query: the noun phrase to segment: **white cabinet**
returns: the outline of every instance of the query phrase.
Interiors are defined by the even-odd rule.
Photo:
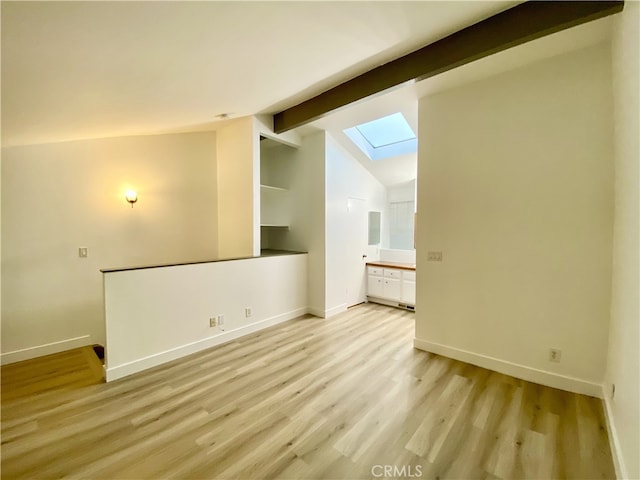
[[[398,280],[402,278],[402,270],[398,269],[394,269],[384,268],[383,271],[383,276],[386,278],[398,279]]]
[[[415,281],[409,281],[403,280],[402,285],[402,292],[401,301],[406,304],[415,305]]]
[[[384,297],[384,289],[383,278],[380,276],[368,275],[367,280],[367,295],[378,297]]]
[[[384,272],[382,267],[377,267],[369,266],[368,269],[368,273],[369,275],[382,277]]]
[[[404,271],[402,278],[402,290],[401,301],[408,304],[415,305],[415,277],[416,279],[415,271]]]
[[[401,280],[392,278],[384,278],[384,284],[383,295],[386,299],[399,301],[401,298]]]
[[[371,301],[398,306],[408,306],[412,307],[415,303],[415,271],[406,270],[395,268],[386,268],[374,266],[367,266],[367,295]]]

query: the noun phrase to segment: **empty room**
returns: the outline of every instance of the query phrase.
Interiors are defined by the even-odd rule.
[[[358,479],[381,478],[468,479],[640,479],[640,3],[633,1],[279,1],[1,2],[1,390],[1,479],[65,478],[94,479]]]

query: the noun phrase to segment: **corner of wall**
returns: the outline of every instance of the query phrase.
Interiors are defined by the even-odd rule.
[[[604,390],[606,411],[612,449],[618,478],[640,478],[640,460],[638,456],[640,449],[640,362],[638,356],[640,345],[640,306],[638,296],[640,288],[640,141],[638,135],[640,121],[640,2],[625,2],[624,11],[615,16],[612,39],[613,102],[615,195],[613,238],[613,262],[607,367]],[[609,395],[612,385],[616,386],[614,398]]]
[[[319,131],[303,137],[300,152],[301,160],[305,162],[307,170],[306,175],[311,200],[308,215],[309,222],[307,226],[309,273],[308,280],[309,302],[313,315],[324,317],[326,297],[325,283],[326,239],[326,142],[326,135],[324,131]]]
[[[610,396],[608,394],[608,390],[605,383],[602,387],[601,398],[603,399],[604,411],[608,434],[609,443],[617,479],[628,479],[629,476],[625,467],[618,432],[614,420]]]

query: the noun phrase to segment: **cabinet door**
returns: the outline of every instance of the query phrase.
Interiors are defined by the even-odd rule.
[[[407,304],[415,305],[415,281],[403,280],[402,285],[402,296],[401,301]]]
[[[399,279],[388,278],[384,278],[384,283],[383,298],[399,301],[401,297],[401,280]]]
[[[370,296],[381,298],[383,297],[384,290],[383,289],[383,277],[369,275],[367,281],[367,295]]]

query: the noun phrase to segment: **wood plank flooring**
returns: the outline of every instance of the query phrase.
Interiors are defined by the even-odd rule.
[[[77,382],[53,381],[36,363],[2,367],[2,478],[153,479],[159,478],[238,479],[353,479],[388,478],[467,479],[573,478],[578,479],[615,478],[600,400],[537,385],[413,349],[413,313],[367,303],[328,320],[311,317],[294,320],[224,345],[109,384],[99,383],[96,377]],[[65,365],[58,354],[59,378],[75,369]],[[78,353],[69,352],[71,365],[79,363]],[[38,377],[49,383],[38,389]]]
[[[104,373],[102,366],[92,347],[87,346],[68,351],[34,359],[6,365],[1,368],[1,388],[0,393],[3,406],[13,400],[35,396],[52,390],[72,390],[102,382]]]

